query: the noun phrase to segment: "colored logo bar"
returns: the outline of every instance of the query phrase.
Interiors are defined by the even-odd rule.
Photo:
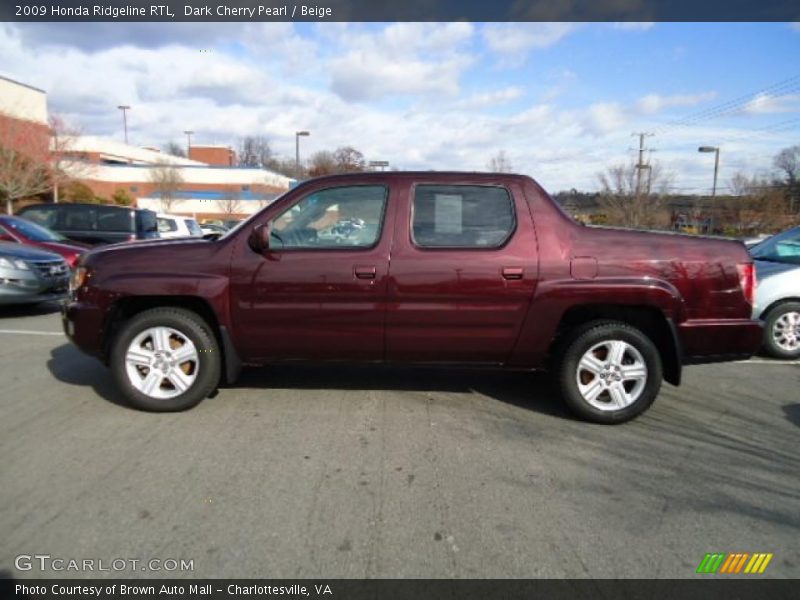
[[[774,555],[771,553],[707,553],[696,570],[697,573],[704,574],[763,574]]]

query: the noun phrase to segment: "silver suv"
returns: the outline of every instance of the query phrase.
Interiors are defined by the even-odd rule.
[[[0,304],[27,304],[62,299],[67,295],[70,274],[70,270],[63,258],[57,254],[8,242],[0,242]]]

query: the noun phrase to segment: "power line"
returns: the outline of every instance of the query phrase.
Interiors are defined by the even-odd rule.
[[[656,129],[656,134],[663,134],[675,129],[695,125],[700,122],[741,112],[758,97],[767,94],[778,98],[788,95],[792,92],[800,91],[800,75],[796,75],[761,89],[737,97],[733,99],[668,122]]]

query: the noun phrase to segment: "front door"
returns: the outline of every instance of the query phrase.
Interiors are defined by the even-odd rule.
[[[234,308],[237,343],[246,359],[262,361],[300,360],[380,361],[383,357],[385,304],[391,239],[389,186],[381,184],[364,184],[311,190],[271,220],[270,248],[262,256],[245,247],[243,260],[236,260],[232,275],[237,302]]]

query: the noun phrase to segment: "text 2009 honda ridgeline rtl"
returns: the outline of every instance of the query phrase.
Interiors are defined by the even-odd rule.
[[[74,276],[71,296],[63,311],[64,330],[77,347],[109,364],[122,394],[133,406],[158,412],[191,408],[225,382],[233,382],[242,366],[294,361],[486,366],[507,369],[549,369],[554,373],[566,404],[581,418],[604,423],[619,423],[643,413],[656,398],[663,379],[678,386],[684,364],[745,359],[759,348],[762,324],[750,318],[755,285],[753,264],[743,244],[734,241],[581,226],[568,217],[531,178],[515,175],[426,172],[353,174],[314,179],[303,183],[220,239],[140,242],[96,249],[85,256]]]

